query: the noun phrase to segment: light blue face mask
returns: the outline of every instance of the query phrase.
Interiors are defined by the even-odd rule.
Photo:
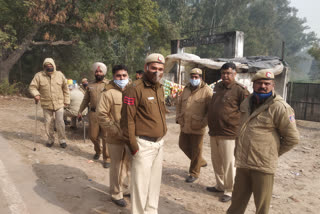
[[[122,80],[114,80],[114,83],[120,87],[122,89],[128,84],[129,80],[130,79],[126,79]]]
[[[200,77],[199,79],[190,79],[190,82],[192,86],[198,86],[199,85],[201,80],[200,81]]]

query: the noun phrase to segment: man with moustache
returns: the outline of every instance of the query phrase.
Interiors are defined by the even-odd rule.
[[[96,81],[94,83],[90,83],[87,88],[84,98],[82,102],[78,114],[79,119],[82,117],[82,113],[87,106],[89,106],[89,136],[91,140],[94,145],[95,154],[93,157],[94,160],[98,160],[102,152],[103,156],[103,168],[110,168],[110,158],[107,147],[106,142],[106,133],[102,132],[101,126],[98,124],[98,120],[96,110],[96,108],[102,92],[109,81],[105,77],[107,70],[107,66],[103,63],[97,62],[92,65],[91,71],[94,73]],[[102,139],[102,151],[101,150],[100,142]]]
[[[57,71],[55,63],[52,58],[46,58],[43,63],[43,71],[38,72],[34,77],[31,83],[30,82],[29,91],[34,98],[37,105],[40,100],[41,102],[41,108],[42,106],[45,122],[45,131],[48,138],[46,145],[48,147],[52,147],[54,143],[54,120],[57,129],[60,146],[62,148],[67,148],[65,130],[65,126],[63,118],[64,112],[64,108],[70,104],[70,95],[66,79],[64,75],[61,71]]]
[[[144,71],[142,70],[137,70],[136,73],[136,80],[141,79],[143,77]]]
[[[224,194],[219,199],[222,202],[226,202],[231,200],[235,174],[234,161],[234,156],[235,140],[238,134],[240,114],[240,104],[249,94],[248,90],[241,84],[235,81],[236,74],[236,68],[235,64],[230,62],[224,64],[221,68],[221,82],[217,83],[213,91],[213,94],[208,113],[208,122],[210,139],[211,149],[211,157],[216,180],[216,185],[213,187],[207,187],[207,191],[214,192],[220,192]]]
[[[244,100],[240,107],[241,115],[241,126],[235,150],[235,159],[236,173],[234,189],[232,196],[232,202],[227,212],[229,214],[242,214],[244,213],[252,193],[253,193],[257,214],[267,214],[269,210],[274,180],[274,175],[277,165],[278,157],[293,148],[299,141],[299,133],[296,126],[295,118],[293,109],[285,102],[281,96],[277,95],[274,91],[275,86],[273,73],[265,69],[258,72],[252,78],[254,92]]]
[[[165,59],[161,54],[153,53],[146,57],[144,68],[145,72],[142,79],[137,80],[131,85],[127,89],[124,93],[124,97],[121,118],[121,128],[130,152],[132,156],[131,175],[131,192],[132,214],[157,214],[162,171],[163,149],[163,138],[167,131],[165,114],[166,110],[164,100],[164,92],[162,84],[159,82],[163,76]]]

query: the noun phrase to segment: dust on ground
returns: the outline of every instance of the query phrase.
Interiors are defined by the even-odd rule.
[[[102,160],[92,161],[94,153],[93,146],[89,139],[83,140],[83,127],[80,122],[77,130],[71,130],[67,125],[66,130],[69,146],[65,149],[61,149],[56,141],[55,145],[51,148],[44,147],[46,138],[44,130],[42,109],[39,105],[38,112],[38,128],[36,138],[36,144],[34,144],[35,122],[35,112],[36,108],[33,100],[19,97],[0,97],[0,134],[10,142],[11,146],[23,157],[23,161],[31,166],[38,178],[36,186],[34,190],[49,203],[54,203],[70,213],[75,214],[98,213],[129,213],[130,207],[130,200],[126,198],[129,206],[125,208],[120,208],[110,202],[109,187],[109,170],[102,167]],[[165,139],[162,181],[159,208],[159,214],[184,214],[225,213],[230,204],[219,202],[219,193],[206,192],[205,187],[215,185],[215,180],[211,162],[209,139],[207,135],[204,140],[203,156],[208,161],[208,166],[201,169],[201,176],[195,183],[189,184],[184,181],[188,174],[189,160],[178,147],[179,127],[175,122],[175,114],[174,107],[170,107],[170,111],[167,115],[168,132]],[[270,212],[274,214],[287,213],[319,213],[320,207],[320,123],[304,121],[297,121],[301,139],[300,144],[292,150],[281,157],[276,174]],[[251,197],[246,213],[255,213],[254,201]],[[45,193],[50,191],[50,195],[55,195],[55,201]],[[32,151],[35,146],[37,151]]]

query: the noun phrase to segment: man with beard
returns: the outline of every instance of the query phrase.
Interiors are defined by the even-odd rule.
[[[131,192],[132,214],[154,214],[158,213],[158,205],[160,190],[162,170],[163,150],[163,138],[167,131],[165,114],[166,110],[164,100],[164,90],[162,84],[159,82],[163,76],[165,59],[161,54],[153,53],[146,57],[144,68],[145,72],[142,79],[137,80],[131,85],[127,89],[124,93],[123,105],[121,115],[121,128],[130,152],[132,156],[131,175]]]
[[[68,106],[70,103],[70,95],[68,87],[66,78],[62,72],[56,70],[56,66],[54,60],[51,58],[46,58],[43,63],[43,71],[38,72],[34,77],[29,87],[29,91],[33,96],[35,100],[36,104],[41,100],[41,107],[43,108],[43,112],[45,121],[45,131],[48,138],[46,145],[48,147],[52,147],[54,143],[54,120],[57,129],[60,147],[67,148],[65,130],[65,126],[63,118],[64,112],[64,106]]]
[[[104,78],[107,72],[107,68],[106,65],[100,62],[97,62],[92,65],[91,71],[94,73],[96,81],[89,84],[82,102],[78,114],[79,119],[82,117],[82,113],[87,106],[89,106],[89,136],[91,140],[94,145],[95,154],[93,157],[94,160],[98,160],[102,152],[103,156],[103,168],[110,168],[110,159],[107,148],[106,143],[106,133],[103,133],[101,127],[98,123],[98,120],[96,110],[97,104],[100,98],[102,92],[109,81]],[[102,151],[101,150],[100,142],[102,139]]]
[[[125,144],[121,134],[120,123],[122,103],[122,93],[126,88],[129,82],[129,78],[128,71],[127,67],[123,65],[115,65],[112,70],[113,75],[113,79],[107,86],[106,84],[105,90],[102,94],[97,108],[98,120],[100,125],[106,132],[108,137],[107,142],[108,148],[110,155],[111,159],[111,163],[109,175],[110,179],[110,192],[112,200],[115,204],[121,207],[126,207],[126,202],[123,198],[124,195],[129,193],[128,184],[130,182],[124,182],[129,180],[129,161],[128,154],[125,149]]]
[[[207,187],[207,191],[214,192],[220,192],[224,194],[220,198],[220,202],[226,202],[231,200],[235,174],[234,161],[234,157],[235,139],[236,139],[239,127],[240,111],[239,111],[241,102],[249,95],[248,90],[241,84],[235,81],[236,75],[236,67],[234,63],[225,63],[221,68],[221,82],[217,83],[213,91],[213,94],[208,113],[208,122],[210,139],[211,149],[211,157],[216,180],[216,185],[212,187]]]
[[[277,165],[278,157],[293,148],[299,141],[299,133],[297,129],[293,110],[282,98],[274,92],[274,74],[267,70],[261,70],[252,77],[254,92],[244,100],[240,107],[241,115],[241,126],[235,150],[235,159],[236,173],[234,189],[232,196],[232,202],[227,212],[229,214],[242,214],[244,213],[252,193],[253,193],[257,214],[267,214],[269,210],[274,180],[274,175]]]

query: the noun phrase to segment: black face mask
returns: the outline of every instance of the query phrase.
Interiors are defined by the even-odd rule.
[[[46,68],[46,71],[49,72],[53,72],[54,70],[54,68],[53,67],[50,67]]]
[[[95,76],[96,81],[102,81],[104,78],[104,76],[96,75]]]
[[[88,85],[89,84],[82,84],[85,89]]]

